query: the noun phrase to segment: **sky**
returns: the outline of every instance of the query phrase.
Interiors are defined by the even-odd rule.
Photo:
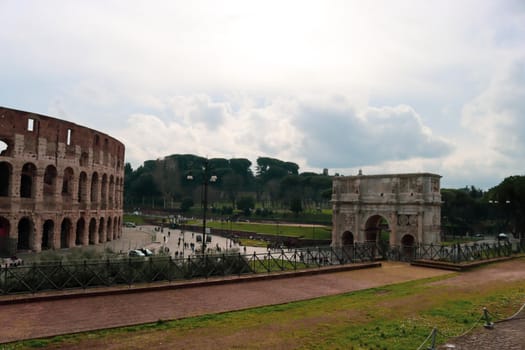
[[[135,169],[146,161],[174,154],[194,154],[208,157],[249,158],[255,166],[257,157],[270,157],[298,163],[301,172],[329,170],[329,174],[356,175],[360,169],[366,174],[428,172],[442,175],[441,187],[458,188],[472,185],[486,190],[498,184],[509,175],[525,175],[525,2],[520,0],[362,1],[320,1],[136,0],[45,0],[0,0],[0,105],[68,120],[109,134],[125,144],[127,161]]]

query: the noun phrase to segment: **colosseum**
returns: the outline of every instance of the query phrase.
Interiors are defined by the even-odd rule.
[[[122,234],[124,158],[124,144],[106,134],[66,121],[32,113],[0,107],[0,255],[7,255],[22,251],[38,252],[48,249],[58,249],[98,244],[119,238]]]

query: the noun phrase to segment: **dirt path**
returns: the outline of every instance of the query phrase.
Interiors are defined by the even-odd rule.
[[[351,291],[450,273],[445,271],[412,266],[402,263],[385,263],[379,268],[313,275],[275,280],[251,281],[230,284],[157,291],[141,293],[87,297],[71,299],[46,301],[0,306],[0,325],[0,343],[40,337],[158,321],[214,313],[250,308],[259,306],[284,303],[343,293]]]

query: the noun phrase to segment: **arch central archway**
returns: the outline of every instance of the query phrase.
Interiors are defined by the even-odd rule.
[[[365,242],[375,242],[377,243],[382,242],[390,243],[390,230],[388,222],[386,218],[380,215],[373,215],[367,219],[365,226]]]

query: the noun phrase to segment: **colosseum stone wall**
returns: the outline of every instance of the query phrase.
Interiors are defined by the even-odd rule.
[[[47,249],[57,249],[98,244],[119,238],[122,232],[124,159],[124,144],[106,134],[66,121],[37,114],[0,107],[0,254],[7,255],[19,251],[39,251]]]

